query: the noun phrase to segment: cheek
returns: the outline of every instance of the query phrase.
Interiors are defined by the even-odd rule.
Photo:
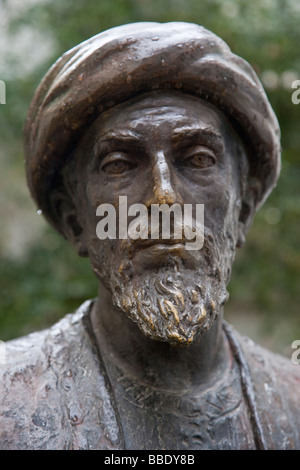
[[[109,187],[102,179],[99,175],[88,175],[86,186],[82,186],[81,197],[81,204],[83,208],[82,210],[84,218],[84,224],[86,228],[90,231],[92,230],[92,236],[94,236],[96,232],[96,226],[100,219],[97,215],[97,210],[100,205],[105,204],[109,204],[113,206],[117,213],[118,209],[118,194]]]
[[[236,191],[230,174],[228,175],[223,171],[219,171],[217,175],[211,175],[208,177],[204,177],[193,183],[182,188],[183,199],[185,203],[204,204],[204,223],[212,232],[216,234],[222,230],[226,222],[234,207],[236,198]]]
[[[109,240],[111,239],[101,240],[99,239],[96,234],[89,234],[87,241],[90,263],[95,274],[97,278],[105,282],[108,278],[111,272],[118,271],[122,261],[119,251],[119,245],[117,240]]]
[[[142,195],[143,194],[142,187],[143,189],[149,180],[145,180],[143,172],[139,172],[142,174],[135,175],[137,174],[131,175],[126,178],[120,178],[110,179],[104,174],[91,174],[87,179],[87,183],[84,192],[84,196],[87,200],[90,206],[96,209],[100,204],[107,203],[112,204],[117,210],[119,203],[119,196],[122,195],[127,196],[129,204],[136,202],[141,203],[143,202]]]
[[[105,195],[104,197],[105,189],[104,191],[105,186],[105,182],[97,175],[89,175],[87,178],[87,182],[84,191],[84,196],[87,201],[87,204],[91,207],[96,211],[97,207],[104,202],[111,202],[109,201],[105,201]]]
[[[91,177],[86,187],[82,187],[80,204],[83,224],[85,242],[90,254],[91,263],[99,267],[103,262],[112,259],[118,253],[122,240],[118,240],[118,195],[114,198],[99,184]],[[107,220],[107,212],[102,215],[97,215],[97,209],[100,205],[105,203],[113,206],[115,210],[115,218],[112,211],[112,216],[109,221],[111,233],[113,233],[114,227],[116,227],[116,239],[102,239],[97,236],[97,226],[101,220]],[[107,227],[105,227],[102,231],[107,231]]]
[[[231,202],[232,196],[231,198],[230,190],[228,190],[225,186],[221,192],[221,188],[218,188],[218,191],[211,193],[208,198],[206,202],[204,207],[205,219],[205,225],[213,231],[211,232],[218,233],[223,230],[226,221],[230,212]]]

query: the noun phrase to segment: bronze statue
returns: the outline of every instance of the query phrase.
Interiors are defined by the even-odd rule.
[[[25,146],[27,177],[32,196],[49,222],[71,242],[81,256],[88,256],[99,283],[99,297],[82,305],[76,313],[67,316],[51,328],[7,343],[7,368],[1,367],[1,406],[0,449],[295,449],[300,447],[300,370],[287,359],[266,350],[240,335],[223,320],[223,307],[229,297],[226,290],[237,246],[242,246],[255,213],[276,184],[280,169],[280,133],[276,118],[259,81],[250,65],[232,52],[222,40],[200,25],[176,23],[137,23],[110,29],[84,42],[63,55],[52,67],[42,81],[31,104],[25,127]],[[99,238],[96,233],[98,205],[110,204],[121,217],[120,196],[127,197],[128,206],[141,203],[149,210],[154,205],[205,204],[204,243],[200,250],[186,250],[186,238]]]

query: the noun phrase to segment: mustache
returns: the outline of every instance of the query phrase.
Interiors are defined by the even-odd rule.
[[[169,239],[165,239],[161,237],[157,239],[153,239],[149,238],[145,239],[140,238],[138,239],[131,239],[129,238],[122,240],[120,248],[122,256],[131,258],[132,256],[141,251],[156,245],[164,245],[167,247],[172,247],[180,246],[180,250],[178,250],[178,256],[181,253],[186,253],[196,258],[200,258],[208,264],[213,262],[213,266],[217,266],[219,264],[221,257],[221,249],[216,238],[211,230],[204,226],[204,235],[202,248],[198,251],[193,251],[187,252],[184,246],[191,241],[183,235],[180,239],[173,236]],[[217,271],[219,271],[217,267]]]
[[[167,246],[171,246],[176,244],[187,245],[199,238],[203,239],[201,246],[203,245],[205,236],[207,240],[206,243],[210,242],[213,238],[211,231],[204,226],[204,224],[194,219],[189,218],[182,220],[178,220],[175,216],[173,219],[159,220],[159,222],[153,223],[148,215],[147,217],[139,217],[138,223],[131,225],[130,223],[127,231],[127,238],[122,240],[121,245],[121,251],[130,253],[159,244],[163,244]]]

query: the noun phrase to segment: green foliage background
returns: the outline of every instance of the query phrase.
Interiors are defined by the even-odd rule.
[[[300,107],[291,102],[292,89],[287,81],[293,77],[300,79],[300,3],[296,0],[211,0],[52,0],[1,0],[0,5],[0,18],[6,18],[7,42],[0,34],[0,79],[5,80],[7,92],[6,105],[0,105],[0,149],[1,153],[0,272],[1,291],[0,302],[0,339],[6,340],[49,325],[66,313],[72,311],[84,300],[97,295],[97,283],[91,272],[88,260],[78,258],[71,247],[39,217],[26,189],[22,150],[22,128],[29,104],[38,83],[51,64],[65,51],[93,35],[112,26],[137,21],[188,21],[198,23],[212,30],[226,41],[233,51],[249,61],[267,86],[266,91],[278,117],[282,131],[283,163],[282,174],[276,189],[256,217],[245,247],[238,253],[230,286],[231,299],[226,307],[226,315],[241,331],[277,351],[290,355],[292,340],[300,338],[299,306],[300,300],[299,278],[300,270],[299,240],[300,236],[299,216],[300,212]],[[30,47],[22,51],[22,39],[35,31],[41,46],[50,44],[45,55],[23,74],[19,67],[18,60],[25,64],[34,58]],[[20,38],[18,55],[13,54],[11,38]]]

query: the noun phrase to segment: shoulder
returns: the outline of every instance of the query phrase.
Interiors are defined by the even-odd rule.
[[[259,383],[263,383],[264,389],[267,394],[270,387],[276,387],[279,393],[283,393],[286,399],[300,408],[300,365],[294,365],[290,359],[279,354],[273,352],[263,347],[258,345],[250,339],[244,336],[239,335],[239,339],[248,361],[252,373]],[[300,425],[300,414],[298,414],[299,423]]]
[[[257,409],[260,417],[268,449],[300,449],[300,365],[294,365],[290,359],[268,350],[258,345],[250,339],[239,334],[231,327],[240,345],[248,367],[252,382]]]
[[[37,332],[28,335],[5,343],[5,365],[1,365],[0,372],[2,378],[0,385],[10,395],[20,382],[24,385],[23,391],[26,389],[36,388],[38,382],[47,382],[46,377],[51,383],[55,376],[55,361],[63,362],[70,357],[70,347],[73,343],[70,340],[74,334],[78,337],[84,335],[84,330],[82,322],[84,314],[89,306],[85,303],[76,313],[67,315],[61,320],[50,328]]]
[[[49,329],[6,343],[6,366],[0,365],[0,449],[60,449],[109,448],[118,442],[118,428],[114,420],[114,415],[105,376],[105,372],[102,368],[86,322],[87,313],[91,306],[91,301],[87,301],[73,314],[69,314]],[[99,420],[99,415],[105,406],[111,414],[110,424],[112,429],[107,430],[107,419]],[[95,403],[104,405],[95,411]]]

